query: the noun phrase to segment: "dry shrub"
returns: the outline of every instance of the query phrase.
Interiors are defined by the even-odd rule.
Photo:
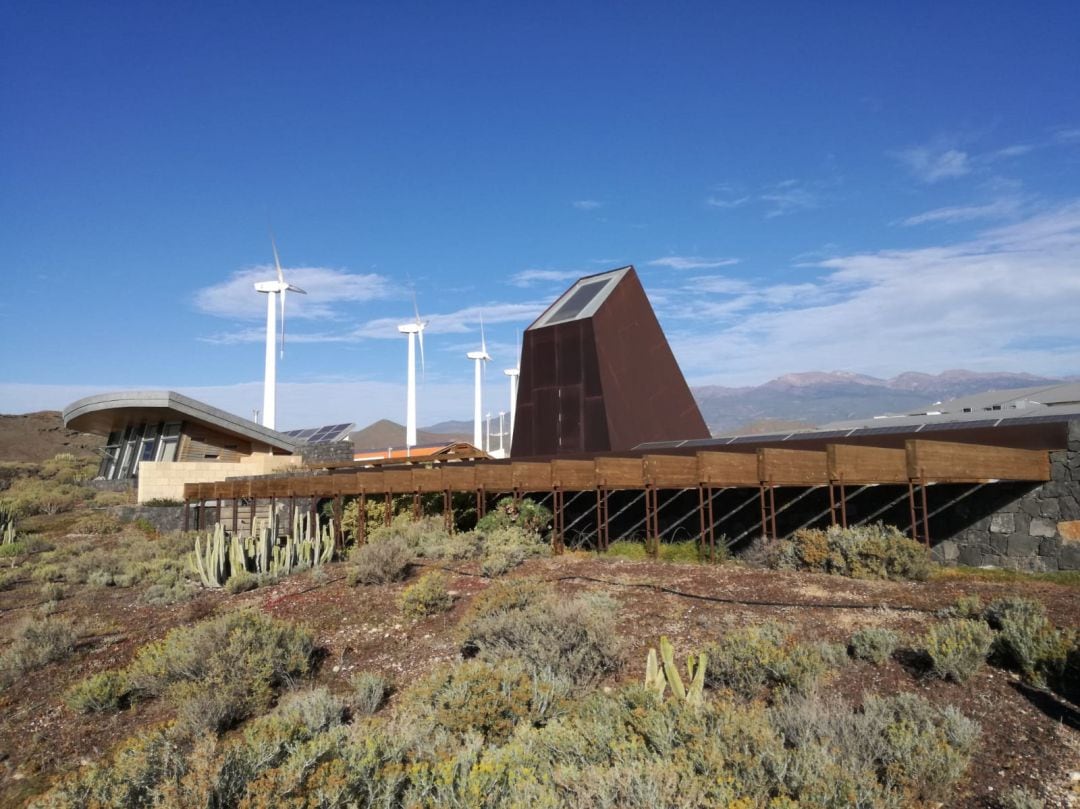
[[[451,608],[454,601],[447,588],[448,577],[440,571],[434,570],[426,573],[415,583],[405,588],[399,599],[399,605],[404,617],[415,619],[447,611]]]
[[[835,660],[832,650],[818,645],[795,643],[790,628],[771,622],[766,622],[734,630],[707,647],[708,663],[706,671],[706,682],[710,687],[728,689],[741,696],[749,698],[756,696],[765,687],[785,691],[806,692],[814,687]]]
[[[43,620],[28,620],[17,633],[14,641],[0,656],[0,688],[6,688],[19,678],[50,663],[66,659],[73,654],[77,637],[75,630],[71,622],[61,618],[48,617]]]
[[[177,705],[181,722],[192,729],[225,730],[244,718],[265,711],[272,703],[277,693],[310,671],[314,652],[314,637],[304,629],[250,611],[237,611],[192,626],[173,629],[162,641],[142,647],[126,671],[134,693],[143,696],[166,696]]]
[[[930,662],[929,675],[958,682],[964,682],[976,673],[984,664],[993,639],[993,634],[984,622],[965,619],[953,619],[931,626],[924,640],[924,648]]]
[[[933,566],[926,547],[909,539],[897,528],[878,524],[845,528],[835,526],[824,529],[800,529],[791,538],[760,543],[751,549],[751,555],[771,567],[817,571],[857,578],[871,578],[924,581],[928,578]]]
[[[101,713],[118,711],[126,706],[131,689],[128,679],[122,671],[106,671],[94,675],[74,685],[66,691],[65,702],[70,708],[80,713]]]
[[[355,548],[350,555],[352,567],[348,575],[348,583],[352,586],[390,583],[403,579],[407,573],[412,560],[412,555],[403,539],[392,537],[377,541],[373,541]]]
[[[1025,679],[1040,686],[1061,681],[1065,668],[1069,650],[1075,640],[1074,633],[1055,629],[1048,620],[1043,605],[1031,599],[1013,596],[995,600],[986,609],[985,616],[991,627],[997,630],[992,647],[992,659],[998,664],[1019,671]]]
[[[375,673],[367,672],[359,672],[350,678],[349,682],[352,692],[349,704],[355,713],[364,716],[373,714],[383,705],[390,690],[390,687],[385,677]]]
[[[620,645],[616,633],[615,602],[606,596],[583,595],[570,598],[561,596],[545,585],[533,580],[522,579],[515,582],[495,584],[475,599],[462,625],[465,649],[490,663],[512,658],[520,660],[534,673],[549,672],[579,685],[593,682],[618,667]]]
[[[848,648],[852,657],[879,665],[889,659],[899,644],[899,636],[894,632],[888,629],[868,627],[857,630],[850,638]]]

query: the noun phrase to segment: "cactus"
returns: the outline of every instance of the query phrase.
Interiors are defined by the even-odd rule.
[[[645,687],[655,692],[658,698],[662,699],[666,690],[667,682],[663,672],[657,662],[657,656],[655,648],[650,648],[647,658],[645,681]]]
[[[2,526],[2,537],[0,537],[0,544],[13,544],[16,540],[16,531],[14,514],[10,511],[0,507],[0,526]]]
[[[206,547],[204,552],[200,538],[196,536],[195,549],[190,558],[191,569],[198,574],[204,585],[209,588],[221,588],[229,577],[224,527],[219,523],[215,528],[213,534],[206,537]]]
[[[694,707],[702,705],[704,700],[704,677],[707,664],[707,655],[701,652],[696,658],[691,654],[687,659],[687,667],[690,684],[689,689],[685,686],[674,659],[674,648],[666,636],[661,636],[660,653],[662,664],[658,665],[655,649],[650,649],[647,660],[645,686],[655,692],[662,698],[666,688],[670,684],[673,695]]]

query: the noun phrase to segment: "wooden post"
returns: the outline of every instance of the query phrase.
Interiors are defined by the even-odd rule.
[[[189,514],[191,506],[191,501],[185,497],[183,515],[183,523],[182,530],[186,533],[189,529]]]
[[[443,490],[443,509],[446,531],[452,534],[454,526],[453,516],[452,497],[450,490]]]
[[[367,522],[366,499],[366,493],[361,491],[358,513],[357,543],[362,545],[366,543]]]
[[[238,531],[238,516],[239,498],[233,497],[231,501],[231,517],[232,533],[235,535]]]
[[[385,505],[384,526],[388,527],[392,524],[393,514],[393,501],[391,493],[388,490],[385,494]]]
[[[341,494],[336,494],[333,500],[334,529],[333,534],[333,540],[335,548],[335,552],[339,554],[344,550],[344,536],[341,522],[343,515],[343,500]]]

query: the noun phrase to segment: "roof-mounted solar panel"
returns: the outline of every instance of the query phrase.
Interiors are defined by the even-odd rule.
[[[347,438],[355,423],[343,423],[311,428],[302,428],[283,432],[288,436],[311,444],[333,442],[343,440]]]

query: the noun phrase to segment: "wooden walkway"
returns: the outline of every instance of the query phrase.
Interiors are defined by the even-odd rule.
[[[475,493],[477,513],[483,516],[490,496],[551,495],[554,516],[553,547],[560,552],[565,538],[565,493],[594,492],[596,500],[597,543],[602,549],[609,543],[611,493],[633,489],[644,493],[646,540],[651,550],[659,540],[659,491],[697,489],[701,543],[715,549],[714,491],[729,489],[757,489],[761,534],[776,537],[776,489],[783,488],[828,489],[830,523],[847,527],[848,487],[907,486],[912,537],[929,543],[927,487],[939,484],[989,484],[1012,481],[1045,482],[1051,477],[1048,451],[912,439],[903,450],[831,443],[823,451],[765,448],[748,451],[710,451],[689,455],[645,454],[638,457],[599,456],[592,459],[440,461],[428,456],[397,466],[363,467],[359,464],[337,464],[317,472],[185,485],[185,529],[195,505],[195,528],[204,526],[214,509],[219,520],[223,503],[228,504],[234,531],[245,504],[253,521],[259,500],[288,500],[292,508],[298,499],[309,500],[312,511],[319,500],[331,499],[339,516],[345,496],[361,499],[361,516],[367,499],[378,498],[390,504],[394,496],[412,495],[414,515],[419,515],[421,494],[442,493],[447,525],[452,525],[452,493]],[[361,542],[367,529],[361,519]]]

